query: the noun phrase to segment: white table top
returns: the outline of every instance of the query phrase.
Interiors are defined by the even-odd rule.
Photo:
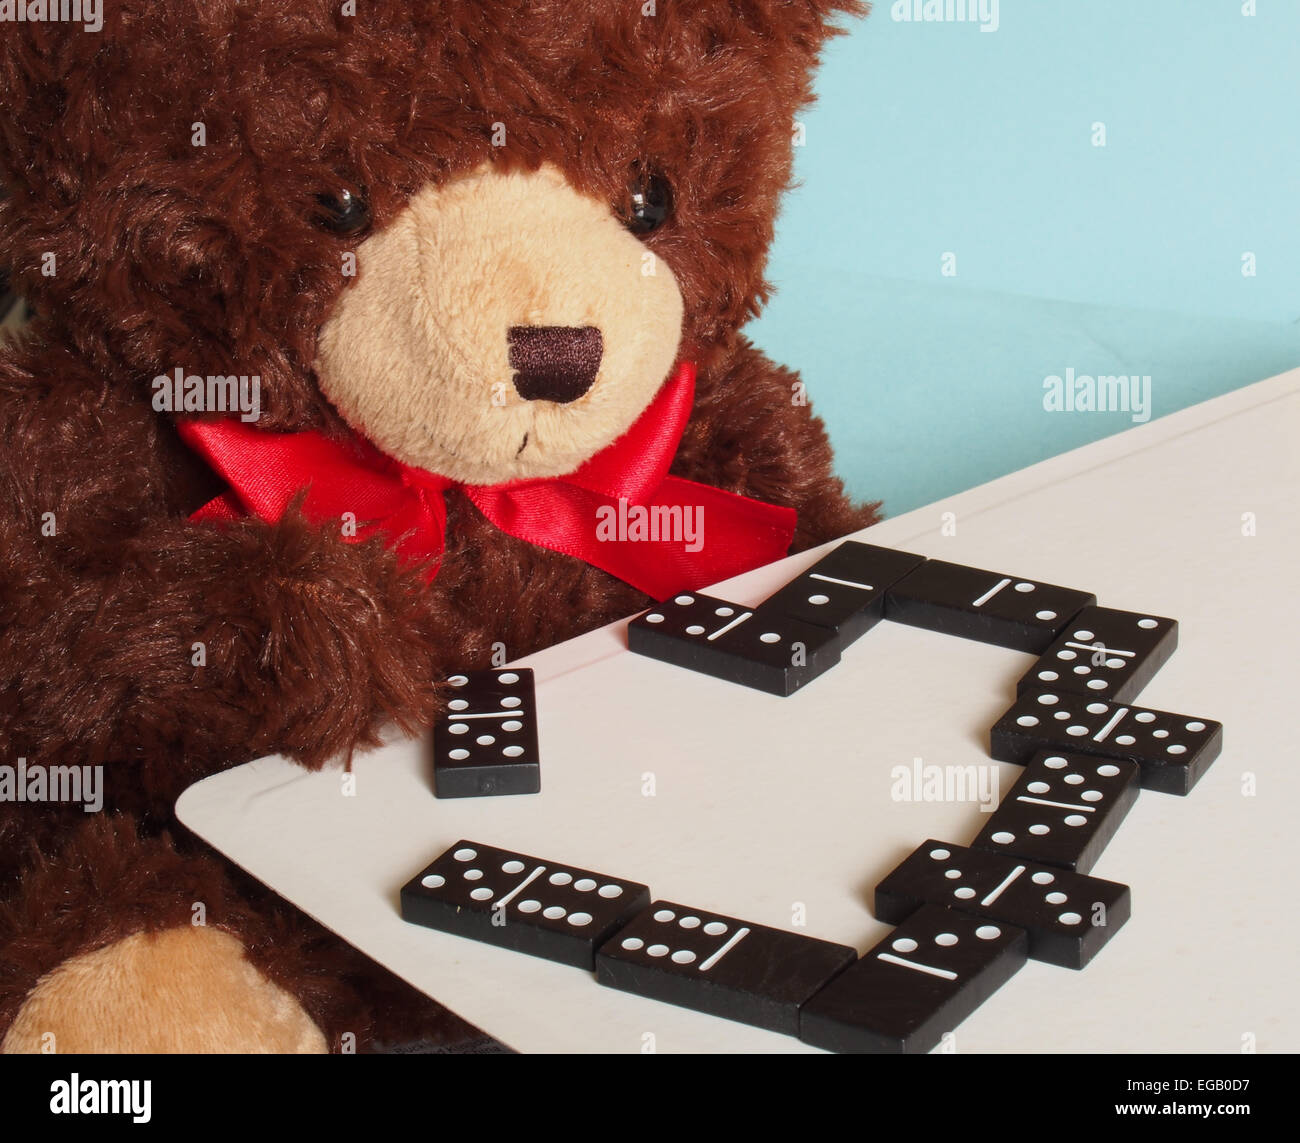
[[[966,844],[982,825],[977,804],[891,801],[892,770],[902,764],[991,765],[1008,788],[1020,769],[987,759],[987,730],[1005,710],[1032,656],[885,622],[851,647],[835,670],[783,700],[627,653],[620,622],[522,661],[537,672],[544,792],[533,796],[438,801],[431,793],[428,741],[399,739],[355,760],[355,795],[345,797],[339,769],[310,774],[272,756],[203,780],[178,800],[179,819],[231,859],[375,959],[515,1048],[526,1051],[808,1051],[795,1040],[601,987],[583,971],[405,924],[396,912],[399,886],[459,837],[646,882],[654,895],[788,929],[801,905],[809,934],[867,949],[888,930],[869,914],[872,886],[927,836]],[[1300,369],[1137,428],[876,526],[862,537],[870,542],[1096,592],[1101,604],[1179,618],[1180,648],[1137,701],[1225,723],[1223,754],[1187,799],[1144,791],[1093,873],[1132,886],[1133,917],[1082,973],[1031,962],[956,1031],[958,1051],[1240,1051],[1246,1035],[1263,1051],[1300,1050],[1300,912],[1295,908],[1300,770],[1296,756],[1297,567],[1300,561]],[[808,552],[708,590],[741,603],[755,603],[817,558]],[[1244,795],[1245,775],[1255,775],[1256,796]]]

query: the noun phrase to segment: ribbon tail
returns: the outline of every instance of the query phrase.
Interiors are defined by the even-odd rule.
[[[578,558],[611,574],[657,600],[722,580],[786,556],[795,531],[795,510],[768,504],[670,475],[643,503],[618,500],[569,484],[542,486],[518,485],[501,489],[470,487],[463,489],[482,514],[498,529],[528,542]]]
[[[398,554],[407,564],[424,566],[426,582],[431,582],[436,577],[444,550],[446,527],[446,508],[443,493],[414,488],[411,498],[395,513],[378,526],[367,529],[367,535],[380,530],[388,536]]]
[[[271,435],[234,422],[182,422],[178,427],[181,435],[231,487],[192,514],[192,520],[228,522],[252,516],[274,524],[298,498],[302,514],[313,525],[340,529],[344,542],[358,542],[380,533],[410,564],[433,565],[427,577],[432,580],[445,546],[446,513],[443,492],[449,483],[432,477],[418,482],[407,480],[402,471],[360,442],[338,442],[313,432]]]
[[[212,521],[230,522],[247,517],[247,512],[238,497],[228,491],[213,498],[191,514],[190,519],[196,521]]]

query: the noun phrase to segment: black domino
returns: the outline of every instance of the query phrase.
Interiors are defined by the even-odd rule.
[[[533,671],[526,668],[464,672],[447,680],[452,688],[446,713],[435,721],[432,736],[434,760],[434,790],[436,797],[447,798],[538,793],[541,788]]]
[[[971,846],[1084,873],[1089,872],[1137,799],[1140,781],[1139,766],[1128,761],[1079,754],[1047,751],[1034,756],[988,820]]]
[[[1019,696],[1011,709],[995,724],[990,733],[992,758],[1022,764],[1041,750],[1067,751],[1134,762],[1140,767],[1142,788],[1180,795],[1187,795],[1218,755],[1222,746],[1222,725],[1213,720],[1095,700],[1051,691],[1029,691]]]
[[[1132,701],[1175,651],[1178,639],[1178,623],[1173,619],[1094,606],[1084,607],[1018,683],[1018,692],[1047,689],[1125,703]]]
[[[682,593],[634,618],[627,627],[628,646],[631,651],[674,665],[785,697],[826,671],[840,659],[836,632],[786,616],[757,615],[755,610],[698,593]]]
[[[1130,892],[1128,886],[1009,856],[927,839],[875,888],[875,914],[880,921],[899,924],[924,904],[943,905],[997,924],[1008,924],[1027,931],[1029,957],[1073,969],[1082,969],[1124,924],[1130,913]]]
[[[757,610],[758,615],[786,615],[803,622],[831,628],[837,632],[841,651],[872,628],[883,618],[886,589],[924,561],[923,556],[852,541],[840,545],[766,600]]]
[[[798,1035],[800,1006],[857,958],[853,948],[665,901],[657,901],[599,948],[596,959],[596,979],[602,984],[646,997],[790,1035]]]
[[[991,923],[941,906],[922,906],[854,964],[804,1004],[800,1016],[800,1039],[811,1045],[838,1052],[877,1053],[922,1053],[930,1050],[1019,970],[1027,958],[1027,933],[1011,925]]]
[[[1081,609],[1097,601],[1091,593],[931,559],[918,566],[887,590],[885,619],[1027,652],[1042,653]]]
[[[401,889],[402,918],[412,923],[591,970],[597,946],[649,904],[648,886],[462,839],[448,850]]]

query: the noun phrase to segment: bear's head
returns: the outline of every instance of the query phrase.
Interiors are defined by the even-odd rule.
[[[10,193],[0,213],[0,260],[49,326],[109,376],[149,397],[152,378],[173,372],[260,378],[260,427],[277,430],[352,428],[402,462],[479,485],[569,473],[622,434],[650,402],[677,360],[716,361],[766,295],[763,269],[779,196],[789,181],[795,113],[809,99],[811,70],[836,14],[860,9],[852,0],[236,0],[105,0],[100,29],[87,22],[0,23],[0,178]]]

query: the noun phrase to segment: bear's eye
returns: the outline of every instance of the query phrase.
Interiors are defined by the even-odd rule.
[[[370,208],[363,191],[356,193],[347,189],[342,189],[335,193],[320,193],[315,196],[318,207],[315,213],[315,220],[321,227],[341,236],[353,236],[366,229],[371,223]]]
[[[656,173],[636,173],[629,186],[629,195],[623,223],[634,233],[640,235],[648,234],[659,228],[672,213],[672,193],[670,185],[664,177]]]

